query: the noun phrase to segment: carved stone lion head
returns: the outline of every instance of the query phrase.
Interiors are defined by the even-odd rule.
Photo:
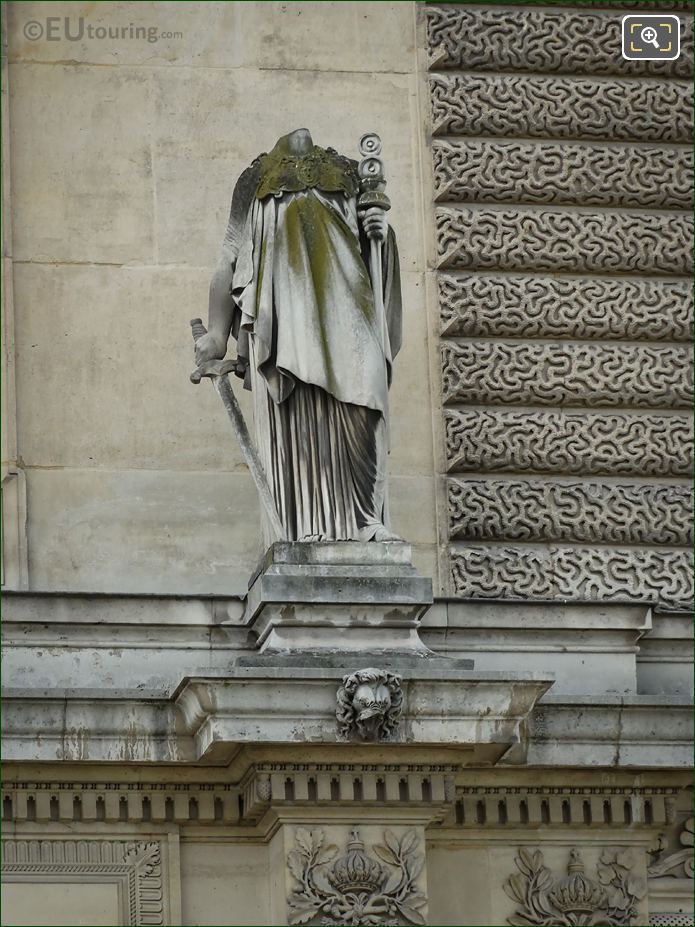
[[[336,714],[339,736],[344,739],[358,739],[368,741],[375,741],[389,739],[396,729],[401,711],[403,696],[400,676],[375,668],[367,668],[343,677],[343,685],[338,689]]]

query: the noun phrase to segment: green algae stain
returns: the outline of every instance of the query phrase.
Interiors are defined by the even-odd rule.
[[[260,304],[266,260],[267,248],[267,241],[264,234],[261,241],[260,257],[259,260],[259,270],[257,287],[256,292],[256,310],[258,310]]]
[[[354,302],[372,329],[376,323],[371,289],[357,241],[351,229],[340,215],[312,194],[295,196],[288,205],[285,218],[288,262],[291,270],[299,276],[310,275],[315,295],[318,336],[322,346],[327,379],[332,389],[339,385],[333,368],[329,338],[330,312],[340,311],[340,306],[329,302],[336,294],[336,288],[331,279],[350,274],[351,266],[355,268],[356,279],[351,284]],[[336,235],[341,237],[335,242]]]

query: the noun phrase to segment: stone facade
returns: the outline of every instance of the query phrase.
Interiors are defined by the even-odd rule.
[[[573,5],[370,3],[6,3],[8,54],[3,60],[3,300],[2,439],[4,642],[3,922],[9,924],[516,924],[692,924],[692,506],[691,253],[690,249],[692,20],[689,3],[654,0],[649,9],[682,17],[682,55],[673,62],[626,62],[619,53],[622,9],[596,1]],[[280,545],[262,552],[254,487],[211,389],[191,387],[190,317],[202,316],[234,179],[256,154],[301,124],[318,143],[356,154],[360,134],[379,131],[401,255],[406,329],[391,394],[391,515],[405,545]]]
[[[685,535],[653,535],[657,492],[670,498],[659,524],[692,522],[690,486],[661,482],[647,461],[660,444],[655,429],[689,425],[692,404],[691,297],[686,275],[692,274],[692,225],[688,211],[692,193],[691,112],[683,103],[688,92],[690,24],[684,33],[684,55],[672,62],[628,62],[618,54],[620,23],[611,12],[525,10],[518,24],[503,10],[439,5],[427,8],[436,238],[447,459],[444,472],[478,471],[477,478],[450,477],[445,488],[451,567],[449,593],[464,596],[649,600],[671,609],[688,608],[692,602],[690,542]],[[551,462],[553,450],[532,456],[527,448],[544,447],[557,436],[561,456],[569,444],[578,459]],[[462,444],[480,449],[471,461],[461,454]],[[637,442],[642,466],[629,467]],[[661,97],[673,100],[666,110],[651,102]],[[631,481],[617,485],[614,478],[630,472]],[[678,455],[673,445],[667,453],[673,467]],[[492,445],[500,461],[484,459]],[[689,320],[678,334],[678,317]],[[484,473],[505,470],[504,478]],[[596,448],[603,434],[608,447]]]

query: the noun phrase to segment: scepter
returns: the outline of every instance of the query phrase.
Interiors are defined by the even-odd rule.
[[[363,209],[375,207],[388,211],[392,205],[384,191],[386,184],[383,163],[379,156],[381,152],[381,138],[375,133],[366,133],[360,138],[359,149],[362,159],[359,164],[358,171],[361,183],[361,193],[358,199],[358,208]],[[382,262],[382,241],[370,237],[370,266],[375,312],[381,323],[382,336],[386,345],[386,325],[383,295]]]

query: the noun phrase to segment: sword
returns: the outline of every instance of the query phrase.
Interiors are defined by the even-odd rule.
[[[191,382],[198,385],[203,377],[209,377],[221,399],[232,425],[246,462],[256,485],[260,498],[273,530],[278,540],[286,540],[286,532],[279,516],[271,490],[260,458],[248,430],[241,410],[229,380],[228,373],[236,369],[236,360],[212,360],[202,363],[190,376]],[[190,321],[194,342],[207,333],[201,319],[197,318]]]
[[[384,191],[386,184],[382,160],[378,156],[381,152],[381,138],[375,133],[367,133],[360,138],[359,149],[362,158],[357,169],[361,182],[361,193],[358,200],[358,208],[378,207],[388,212],[392,204]],[[370,266],[375,312],[380,324],[385,345],[387,341],[387,332],[383,294],[382,265],[382,252],[383,242],[370,237]]]

